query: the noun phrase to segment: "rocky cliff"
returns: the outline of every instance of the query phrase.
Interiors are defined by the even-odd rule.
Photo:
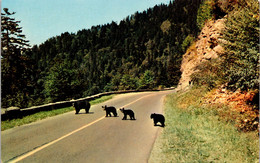
[[[224,50],[222,46],[221,48],[220,41],[220,36],[222,35],[222,31],[224,28],[224,24],[225,18],[222,18],[224,19],[213,20],[206,23],[197,39],[193,45],[191,45],[187,51],[183,56],[182,64],[181,65],[181,69],[182,75],[178,85],[179,90],[188,88],[192,83],[190,76],[196,71],[195,68],[200,64],[203,62],[207,62],[209,60],[217,58],[220,54],[224,52]]]
[[[228,113],[223,114],[223,117],[229,117],[229,119],[235,119],[238,129],[244,131],[251,131],[259,129],[259,111],[257,103],[259,103],[259,90],[242,91],[239,89],[234,92],[226,89],[225,85],[221,85],[207,93],[203,99],[203,103],[210,106],[215,105],[228,106],[229,110]],[[225,52],[223,47],[220,45],[221,38],[222,32],[225,26],[225,16],[223,19],[219,19],[214,21],[210,21],[206,23],[197,39],[189,48],[183,56],[181,68],[182,75],[178,85],[177,90],[185,90],[189,88],[192,84],[191,75],[196,72],[196,67],[204,62],[207,62],[220,56]],[[230,113],[231,117],[226,115]]]

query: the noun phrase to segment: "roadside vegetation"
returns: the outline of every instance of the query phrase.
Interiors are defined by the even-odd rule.
[[[260,19],[259,10],[259,1],[255,0],[244,0],[232,1],[230,5],[227,0],[226,2],[221,0],[215,1],[211,0],[207,0],[208,3],[203,3],[202,8],[210,8],[212,15],[211,19],[215,19],[224,13],[228,15],[225,19],[225,27],[222,33],[221,41],[218,41],[225,50],[225,52],[217,58],[203,63],[197,67],[196,72],[191,75],[191,79],[196,87],[208,87],[208,93],[206,97],[207,103],[217,103],[226,105],[230,107],[229,112],[236,110],[239,114],[227,118],[236,119],[237,123],[235,125],[242,131],[248,131],[257,130],[259,126],[259,60],[260,56],[259,49],[259,17]],[[215,7],[209,7],[213,5]]]
[[[167,96],[165,103],[165,108],[166,126],[162,131],[154,146],[149,162],[155,163],[178,162],[259,162],[259,95],[259,59],[260,55],[259,50],[259,1],[255,0],[239,0],[235,1],[213,0],[204,0],[198,11],[197,22],[201,29],[208,20],[225,19],[225,28],[222,32],[221,40],[219,43],[224,48],[225,52],[216,59],[212,59],[204,62],[197,67],[195,73],[191,74],[192,87],[185,91],[181,91]],[[191,49],[195,48],[191,42]]]
[[[150,158],[149,162],[154,163],[161,162],[159,163],[174,162],[235,162],[233,163],[242,162],[259,162],[258,150],[259,141],[257,131],[247,133],[238,131],[234,125],[235,121],[227,120],[224,115],[230,116],[230,112],[226,106],[219,107],[215,106],[210,107],[203,105],[203,98],[207,92],[207,89],[196,88],[186,92],[180,92],[169,95],[166,97],[165,106],[165,110],[166,126],[156,141]]]
[[[43,119],[54,116],[68,112],[76,110],[72,106],[70,107],[62,108],[54,110],[48,111],[44,111],[40,112],[30,115],[24,117],[20,119],[14,119],[5,121],[1,121],[1,131],[26,124],[27,124]],[[116,95],[110,95],[108,96],[104,96],[100,98],[90,101],[90,104],[93,105],[104,102],[113,98]]]

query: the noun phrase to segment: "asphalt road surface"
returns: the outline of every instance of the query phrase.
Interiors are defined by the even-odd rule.
[[[57,163],[60,162],[64,163],[68,162],[87,163],[144,163],[148,161],[153,144],[161,127],[153,126],[153,120],[149,118],[151,113],[163,113],[162,109],[164,96],[174,91],[162,91],[158,92],[152,92],[132,93],[117,95],[112,99],[101,104],[91,106],[89,114],[85,114],[83,109],[79,114],[75,115],[75,111],[52,117],[33,123],[11,129],[1,132],[1,158],[2,162],[53,162]],[[132,109],[135,113],[136,120],[122,120],[123,114],[118,110],[118,117],[105,117],[105,112],[102,108],[103,105],[114,106],[118,109],[124,107],[127,109]],[[167,127],[167,118],[166,125]]]

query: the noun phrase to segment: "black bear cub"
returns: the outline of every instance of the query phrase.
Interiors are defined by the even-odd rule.
[[[153,119],[154,123],[154,126],[157,126],[157,123],[160,122],[161,123],[161,127],[164,127],[165,126],[164,122],[165,124],[165,119],[163,115],[154,113],[152,114],[151,114],[150,118]]]
[[[106,112],[106,117],[108,117],[108,114],[111,118],[111,111],[113,113],[114,117],[117,117],[117,112],[115,107],[111,106],[107,107],[106,105],[104,106],[102,106],[102,109],[103,107]]]
[[[74,106],[76,113],[74,114],[78,114],[81,109],[85,109],[86,113],[89,113],[90,105],[91,104],[87,101],[77,101],[72,104]]]
[[[127,118],[127,116],[128,114],[131,120],[135,120],[134,112],[132,110],[128,109],[125,110],[124,108],[120,109],[120,110],[124,115],[124,116],[122,120],[126,120]]]

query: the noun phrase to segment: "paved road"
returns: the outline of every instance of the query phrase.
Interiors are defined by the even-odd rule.
[[[139,163],[147,162],[154,142],[158,132],[162,128],[153,126],[153,122],[150,118],[150,113],[162,113],[163,97],[167,94],[174,91],[162,91],[160,92],[153,92],[133,93],[118,95],[112,99],[101,104],[93,105],[90,109],[90,113],[86,115],[82,109],[80,114],[76,115],[72,112],[45,119],[31,124],[18,127],[1,132],[1,158],[2,162],[59,162],[65,163],[66,162],[110,163],[120,163],[124,162]],[[103,105],[112,105],[119,109],[121,107],[130,108],[135,112],[136,120],[122,120],[123,114],[118,111],[118,117],[105,117],[105,111],[100,107]]]

